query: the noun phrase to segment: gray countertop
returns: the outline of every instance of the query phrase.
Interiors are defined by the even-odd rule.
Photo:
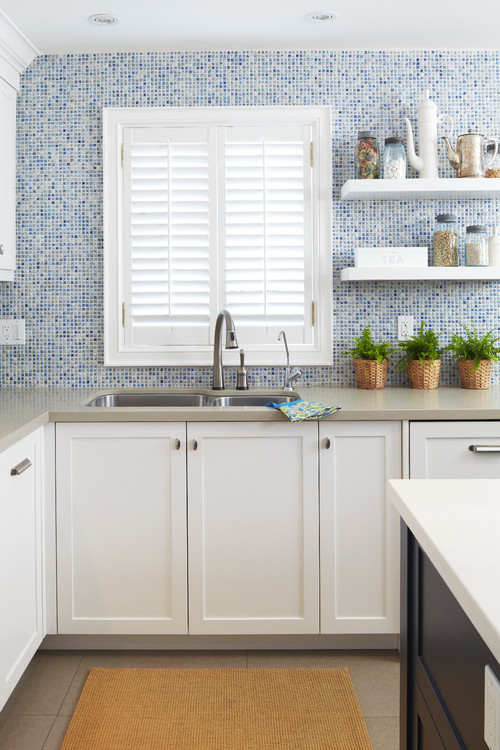
[[[0,451],[46,422],[91,421],[281,421],[287,419],[281,412],[267,407],[203,407],[91,408],[84,405],[90,398],[98,394],[112,392],[111,389],[94,387],[90,388],[0,388]],[[408,388],[387,388],[381,391],[368,391],[350,387],[297,387],[298,392],[303,399],[341,407],[340,411],[325,419],[339,421],[382,420],[485,420],[500,419],[500,386],[494,386],[490,389],[482,391],[465,390],[457,387],[443,387],[430,391],[421,391]],[[235,393],[228,389],[225,394]]]

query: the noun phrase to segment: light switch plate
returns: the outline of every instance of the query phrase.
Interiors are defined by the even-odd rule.
[[[21,345],[25,344],[25,323],[24,319],[0,319],[0,345]]]
[[[489,666],[485,666],[485,684],[484,707],[484,739],[489,750],[500,750],[500,682],[495,675]]]

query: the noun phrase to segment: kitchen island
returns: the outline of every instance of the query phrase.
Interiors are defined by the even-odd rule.
[[[500,480],[412,480],[393,480],[389,482],[389,496],[401,516],[401,748],[427,750],[439,748],[452,749],[485,750],[485,694],[486,666],[500,680],[500,598],[499,594],[500,560]],[[500,703],[490,718],[498,722]],[[491,727],[490,736],[498,732],[498,727]]]

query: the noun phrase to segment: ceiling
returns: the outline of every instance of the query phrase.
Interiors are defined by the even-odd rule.
[[[414,5],[400,0],[384,0],[378,3],[371,0],[225,0],[191,0],[187,3],[175,0],[28,0],[0,0],[0,8],[41,54],[77,52],[131,51],[269,49],[498,49],[500,37],[500,1],[491,0],[421,0]],[[119,17],[119,24],[100,27],[90,24],[88,17],[99,12]],[[307,14],[320,10],[338,12],[337,21],[322,23],[306,20]]]

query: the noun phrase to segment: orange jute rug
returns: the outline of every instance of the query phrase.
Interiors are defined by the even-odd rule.
[[[91,670],[63,743],[61,750],[372,750],[362,713],[347,669],[98,669]]]

